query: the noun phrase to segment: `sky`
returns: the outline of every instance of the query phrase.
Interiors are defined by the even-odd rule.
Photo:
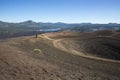
[[[28,20],[32,20],[38,22],[57,22],[74,23],[89,23],[87,22],[96,23],[120,23],[120,0],[0,0],[0,21],[11,22],[22,22]]]

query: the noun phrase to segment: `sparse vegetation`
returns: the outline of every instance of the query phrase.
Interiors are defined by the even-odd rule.
[[[33,49],[34,53],[41,54],[42,54],[42,52],[39,48],[35,48]]]
[[[110,36],[108,37],[98,37],[99,34],[94,34],[97,32],[91,33],[80,33],[64,32],[64,36],[62,32],[58,32],[54,33],[49,33],[42,35],[44,36],[36,39],[35,38],[35,33],[34,36],[6,39],[5,40],[0,42],[0,80],[2,79],[7,80],[19,80],[19,78],[22,80],[90,80],[119,80],[120,78],[119,76],[120,72],[120,65],[118,61],[114,62],[98,60],[95,58],[91,59],[82,57],[78,55],[71,54],[71,52],[67,52],[61,49],[67,48],[65,49],[70,51],[72,50],[81,51],[83,48],[83,52],[81,53],[81,56],[84,51],[86,51],[86,55],[91,54],[91,56],[94,56],[94,54],[107,54],[107,53],[112,51],[117,53],[118,50],[119,52],[119,39],[115,36],[112,34],[118,34],[118,32],[111,34],[115,37]],[[54,39],[52,40],[46,39],[46,35],[49,38]],[[87,53],[87,52],[91,52],[92,53]],[[77,54],[79,54],[79,53],[80,52],[76,53]],[[111,56],[114,57],[114,56],[115,55]],[[54,42],[57,41],[59,42]]]

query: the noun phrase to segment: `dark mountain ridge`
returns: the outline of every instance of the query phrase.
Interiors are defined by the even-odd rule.
[[[60,31],[64,31],[64,30],[76,32],[90,32],[102,30],[120,30],[120,24],[115,23],[101,24],[84,23],[64,23],[60,22],[54,23],[47,22],[49,23],[37,22],[31,20],[26,21],[17,23],[6,22],[0,21],[0,35],[1,37],[6,36],[4,37],[12,35],[13,37],[13,35],[15,36],[19,34],[19,35],[22,34],[24,35],[41,33],[49,32]]]

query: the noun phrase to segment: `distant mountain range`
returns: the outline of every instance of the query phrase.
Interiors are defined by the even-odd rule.
[[[8,35],[12,34],[10,35],[17,34],[25,34],[23,33],[32,34],[38,32],[38,33],[45,32],[50,32],[63,30],[79,32],[90,32],[100,30],[120,30],[120,24],[115,23],[101,24],[84,23],[71,23],[71,24],[59,22],[55,23],[47,23],[39,22],[35,22],[31,20],[26,21],[17,23],[12,23],[0,21],[0,35]]]
[[[26,21],[18,23],[11,23],[0,21],[0,28],[9,28],[7,27],[14,28],[19,28],[17,29],[21,28],[25,28],[23,29],[27,28],[29,30],[30,28],[30,31],[32,27],[32,30],[38,30],[38,28],[41,29],[53,29],[57,28],[61,29],[72,28],[77,28],[80,27],[78,28],[84,27],[88,29],[88,28],[92,28],[94,30],[92,31],[97,30],[112,29],[116,29],[114,30],[119,29],[120,29],[120,24],[114,23],[103,24],[99,24],[85,23],[70,23],[72,24],[68,23],[70,24],[66,23],[59,22],[55,23],[47,23],[39,22],[35,22],[31,20],[27,20],[29,21]]]
[[[68,29],[69,31],[73,31],[84,32],[92,32],[102,30],[120,30],[120,24],[115,23],[101,24],[92,24],[88,23],[90,24],[86,23],[88,24],[85,23],[83,24],[78,24],[74,27]],[[74,23],[73,27],[75,25]]]

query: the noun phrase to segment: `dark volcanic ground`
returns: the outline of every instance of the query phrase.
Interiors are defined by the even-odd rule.
[[[112,62],[87,58],[76,55],[63,51],[62,50],[55,47],[54,46],[52,42],[52,40],[49,40],[43,37],[35,38],[32,36],[30,37],[24,37],[16,38],[5,40],[1,40],[0,43],[0,80],[119,80],[120,78],[120,63]],[[42,54],[38,54],[34,53],[33,49],[36,49],[34,48],[39,48],[42,52]],[[59,37],[58,35],[56,39],[60,38]],[[45,35],[49,36],[48,34]]]

